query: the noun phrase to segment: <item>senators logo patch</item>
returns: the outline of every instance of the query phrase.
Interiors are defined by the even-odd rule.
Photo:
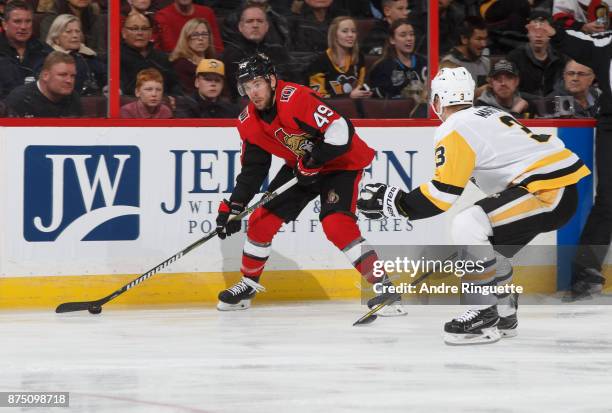
[[[240,114],[238,118],[241,123],[242,123],[249,117],[248,106],[240,113]]]
[[[279,128],[279,129],[275,131],[275,137],[280,141],[290,150],[297,156],[299,157],[303,156],[306,152],[311,152],[314,143],[310,140],[310,136],[306,133],[296,134],[289,134],[284,131],[283,128]]]
[[[292,86],[286,86],[282,89],[281,94],[280,101],[283,102],[288,102],[297,89],[298,88],[296,88]]]

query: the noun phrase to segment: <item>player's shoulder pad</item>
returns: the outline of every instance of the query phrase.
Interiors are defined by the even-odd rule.
[[[241,113],[239,114],[238,119],[241,122],[239,123],[244,123],[249,117],[249,106],[247,103],[247,105]]]

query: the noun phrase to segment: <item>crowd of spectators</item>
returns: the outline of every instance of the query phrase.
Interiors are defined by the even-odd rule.
[[[238,95],[235,80],[236,62],[256,52],[263,52],[272,59],[281,78],[307,85],[340,105],[354,105],[362,115],[369,115],[362,102],[376,99],[406,101],[405,109],[398,113],[389,113],[390,117],[428,117],[427,0],[122,0],[120,66],[122,117],[233,117],[246,102]],[[441,66],[465,66],[477,82],[477,103],[497,106],[520,117],[546,117],[561,116],[591,117],[597,114],[600,93],[592,70],[570,60],[554,48],[540,28],[542,21],[556,22],[559,27],[583,31],[587,36],[608,30],[609,12],[604,2],[584,8],[577,0],[439,0],[439,53]],[[108,11],[106,0],[0,0],[4,8],[0,40],[0,97],[2,116],[79,116],[89,98],[104,99],[107,94]],[[46,99],[45,105],[29,110],[14,107],[15,95],[32,95],[31,103]],[[555,113],[550,104],[559,96],[569,96],[573,113]],[[41,109],[69,98],[72,110],[41,113]],[[74,66],[74,79],[59,88],[54,66],[61,66],[70,78]],[[58,62],[57,53],[69,56],[73,60]]]

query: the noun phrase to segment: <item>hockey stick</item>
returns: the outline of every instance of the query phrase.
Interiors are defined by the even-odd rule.
[[[94,301],[76,302],[71,302],[60,304],[54,312],[61,313],[86,310],[93,314],[100,313],[103,305],[149,278],[201,245],[218,235],[217,229],[196,241],[130,282],[106,297]],[[272,192],[264,194],[261,199],[236,216],[232,217],[232,220],[240,220],[252,212],[257,208],[267,203],[295,185],[297,182],[297,178],[293,178]]]
[[[371,309],[353,324],[353,326],[356,326],[369,324],[376,320],[378,316],[375,314],[388,305],[396,301],[402,295],[397,293],[395,294],[390,294],[388,298]],[[434,271],[425,272],[425,273],[409,284],[409,286],[415,286],[424,280],[431,275]],[[449,256],[443,261],[451,260],[455,258],[459,253],[455,252]]]

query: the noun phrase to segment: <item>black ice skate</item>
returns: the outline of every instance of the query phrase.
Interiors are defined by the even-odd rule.
[[[505,317],[500,316],[499,322],[497,326],[502,338],[506,338],[515,337],[517,334],[518,320],[517,316],[517,312],[513,314]],[[518,308],[518,293],[514,293],[510,295],[510,305],[512,306],[517,310]]]
[[[219,301],[216,308],[221,311],[231,311],[248,309],[251,303],[251,299],[255,296],[257,292],[261,292],[266,291],[264,287],[253,280],[246,277],[243,277],[238,283],[231,287],[220,292],[218,297]]]
[[[582,299],[590,299],[594,294],[598,294],[602,292],[605,281],[605,277],[597,270],[593,268],[586,268],[575,274],[569,295],[564,298],[564,301],[574,301]]]
[[[384,302],[386,303],[385,307],[380,310],[376,314],[380,316],[387,317],[400,316],[407,315],[406,311],[401,304],[401,294],[397,293],[393,293],[387,292],[383,289],[383,293],[379,294],[367,301],[367,306],[371,309],[380,304]],[[383,283],[384,288],[385,287],[394,285],[389,281]]]
[[[446,323],[444,327],[444,340],[446,344],[453,345],[478,344],[492,343],[497,341],[502,337],[497,327],[499,321],[499,317],[496,306],[492,306],[481,310],[475,310],[469,309],[462,315]]]

